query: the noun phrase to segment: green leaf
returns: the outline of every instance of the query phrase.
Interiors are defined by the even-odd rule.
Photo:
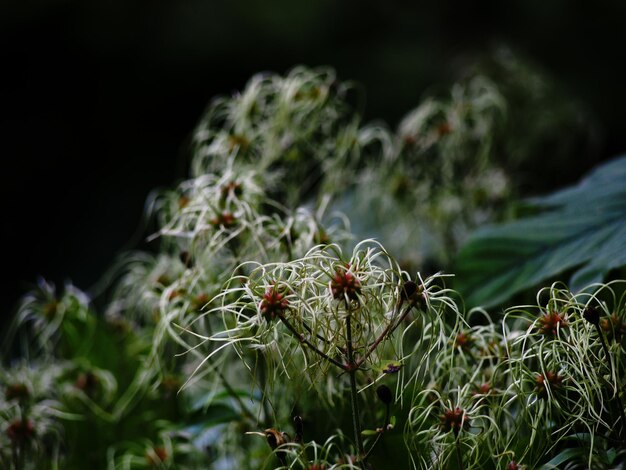
[[[579,448],[568,448],[558,454],[552,459],[541,467],[540,466],[540,470],[544,470],[553,469],[559,468],[559,465],[569,460],[580,458],[584,458],[586,455],[586,450]]]
[[[626,156],[622,156],[595,169],[577,185],[554,193],[545,197],[530,199],[529,203],[542,211],[537,215],[501,225],[488,226],[475,232],[461,250],[457,263],[457,288],[470,306],[481,305],[487,307],[501,304],[514,294],[534,286],[567,270],[574,269],[569,288],[576,291],[595,282],[600,282],[609,271],[626,265]]]
[[[611,448],[606,451],[606,459],[608,464],[610,465],[614,463],[616,456],[617,458],[617,452],[615,448]]]
[[[373,430],[363,430],[362,432],[361,430],[361,435],[364,436],[368,436],[377,435],[378,433],[377,431]]]

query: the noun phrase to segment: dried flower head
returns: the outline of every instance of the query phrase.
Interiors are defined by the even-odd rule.
[[[7,435],[12,442],[17,443],[24,443],[28,441],[34,437],[35,433],[34,425],[32,421],[30,420],[14,419],[8,427],[6,431]]]
[[[283,293],[281,293],[278,287],[274,284],[266,290],[265,294],[264,294],[259,307],[262,314],[268,322],[279,316],[282,315],[289,307],[289,302]]]
[[[444,432],[448,432],[452,430],[457,434],[463,429],[469,429],[469,421],[464,410],[456,406],[455,408],[447,410],[440,416],[441,426]]]
[[[234,214],[227,211],[218,214],[213,218],[209,222],[214,226],[219,227],[230,228],[234,226],[237,220]]]
[[[466,353],[469,353],[475,342],[474,338],[468,333],[461,332],[457,334],[454,340],[454,348],[457,348]]]
[[[361,280],[350,270],[350,266],[349,264],[344,267],[337,268],[330,282],[330,287],[333,298],[338,300],[347,299],[354,301],[358,300],[358,296],[361,291]]]
[[[538,321],[538,325],[537,329],[540,334],[553,337],[556,336],[558,330],[562,329],[568,326],[568,323],[563,314],[559,313],[555,311],[551,311],[544,314],[540,317]]]
[[[599,323],[600,327],[604,332],[609,340],[621,341],[622,336],[626,335],[626,321],[624,321],[614,312],[611,316],[604,318],[600,319]]]
[[[475,396],[480,395],[488,395],[492,393],[493,389],[493,388],[490,383],[486,382],[479,385],[475,385],[475,391],[471,394]]]
[[[241,196],[243,191],[241,183],[234,181],[230,181],[221,187],[221,198],[224,200],[230,196],[234,196],[238,197]]]
[[[548,388],[552,391],[558,390],[562,387],[563,377],[556,372],[548,371],[545,375],[541,374],[538,374],[535,379],[536,385],[536,389],[538,397],[544,399],[548,398]]]
[[[91,371],[87,371],[79,374],[74,384],[75,387],[81,390],[88,395],[92,395],[96,391],[99,381],[98,377]]]
[[[149,449],[146,453],[146,460],[149,466],[159,466],[163,463],[168,459],[168,455],[167,450],[163,447],[154,447],[156,448]]]

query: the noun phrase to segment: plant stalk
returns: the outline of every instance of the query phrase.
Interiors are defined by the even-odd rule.
[[[624,406],[621,398],[619,392],[619,386],[616,386],[617,389],[614,395],[614,398],[619,409],[620,418],[621,422],[621,428],[622,432],[620,436],[622,440],[626,438],[625,434],[626,432],[626,416],[624,410]],[[616,380],[618,380],[613,367],[613,363],[611,359],[610,353],[603,334],[599,324],[596,324],[595,326],[603,349],[607,360],[609,364],[610,374],[611,372],[611,377],[616,377]]]
[[[459,470],[464,470],[462,454],[460,445],[459,436],[459,431],[455,430],[454,432],[455,436],[455,444],[457,463]]]
[[[281,313],[278,317],[283,323],[298,340],[302,343],[306,344],[312,350],[324,359],[345,371],[349,370],[345,365],[333,358],[329,356],[325,353],[317,348],[312,342],[307,339],[297,331],[293,325],[284,317]]]
[[[376,349],[383,340],[394,332],[415,305],[414,301],[408,306],[397,321],[390,323],[374,342],[370,345],[368,349],[365,353],[356,363],[356,367],[359,368],[365,361]]]
[[[348,373],[350,378],[350,392],[352,412],[352,417],[355,440],[357,446],[359,457],[365,457],[363,442],[361,434],[357,390],[356,373],[358,369],[355,366],[352,341],[351,314],[348,314],[346,318],[347,350],[347,360],[349,367]]]

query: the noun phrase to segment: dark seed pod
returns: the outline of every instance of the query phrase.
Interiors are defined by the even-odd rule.
[[[393,400],[393,396],[391,390],[385,385],[380,385],[376,390],[377,395],[381,402],[382,402],[386,405],[390,405],[391,404]]]
[[[415,307],[422,308],[424,305],[424,296],[422,290],[418,284],[413,281],[409,280],[404,283],[401,289],[400,296],[397,306],[400,307],[403,303],[408,303],[410,307]]]
[[[191,255],[188,251],[183,251],[179,253],[179,258],[181,262],[186,268],[190,268],[193,264],[193,259]]]
[[[404,283],[401,294],[401,299],[404,301],[410,300],[414,296],[417,291],[418,287],[417,284],[413,281],[408,281]]]
[[[299,415],[295,415],[293,419],[294,422],[295,434],[294,442],[299,444],[303,442],[303,423],[302,419]]]
[[[285,433],[282,433],[272,428],[264,430],[264,433],[268,444],[273,451],[279,446],[285,444],[287,441]]]
[[[600,314],[599,311],[594,307],[590,306],[588,307],[587,307],[583,313],[583,317],[590,323],[595,326],[599,325],[600,318]]]

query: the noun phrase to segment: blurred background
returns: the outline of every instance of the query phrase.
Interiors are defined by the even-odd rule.
[[[0,122],[2,241],[3,248],[0,314],[5,322],[19,298],[41,276],[60,285],[69,280],[86,290],[96,281],[119,251],[134,244],[146,197],[156,187],[170,187],[187,175],[187,140],[211,97],[241,90],[251,75],[265,70],[283,74],[297,64],[333,66],[341,80],[351,79],[362,85],[364,98],[359,103],[365,121],[382,120],[392,127],[432,89],[451,84],[468,65],[505,45],[546,74],[564,95],[576,100],[593,122],[593,144],[574,149],[569,164],[528,169],[536,178],[529,195],[574,182],[595,164],[626,151],[624,65],[626,2],[607,1],[578,6],[564,0],[499,2],[378,2],[359,0],[296,2],[284,0],[215,2],[206,0],[152,1],[122,1],[31,0],[0,3],[0,21],[2,77]],[[545,146],[545,161],[549,162],[551,147]]]

